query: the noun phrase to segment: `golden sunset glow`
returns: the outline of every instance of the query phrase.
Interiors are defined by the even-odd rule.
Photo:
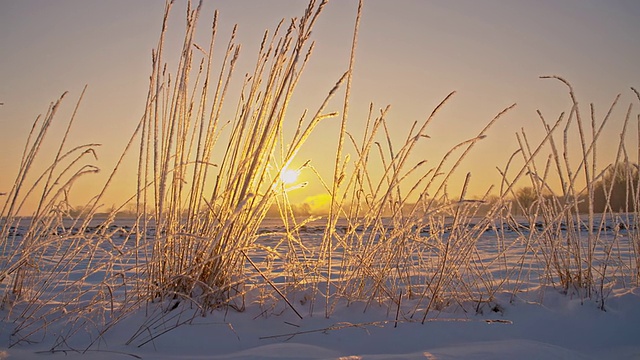
[[[550,3],[543,6],[526,2],[506,5],[498,1],[490,0],[489,4],[470,1],[436,4],[429,2],[367,2],[354,54],[356,72],[352,72],[346,131],[352,139],[345,138],[342,154],[356,160],[366,133],[375,127],[365,124],[371,107],[372,122],[380,110],[390,105],[374,139],[366,170],[373,190],[383,178],[390,159],[412,135],[413,122],[428,117],[434,107],[452,91],[457,92],[438,112],[406,161],[408,167],[428,159],[428,163],[403,179],[408,192],[424,172],[438,163],[453,146],[478,135],[483,124],[512,103],[518,104],[487,132],[447,181],[449,191],[460,193],[466,172],[473,173],[466,196],[482,197],[489,188],[504,181],[500,171],[520,145],[514,135],[524,129],[530,142],[544,138],[546,131],[539,124],[538,109],[547,122],[568,111],[566,89],[556,81],[539,79],[541,75],[559,75],[571,82],[581,103],[595,103],[598,119],[616,94],[621,93],[620,103],[637,100],[628,87],[637,86],[637,67],[631,59],[638,58],[638,6],[634,1],[591,4]],[[96,151],[95,165],[103,170],[73,183],[68,202],[77,207],[95,196],[97,185],[105,183],[143,112],[149,86],[150,67],[149,52],[157,43],[164,7],[127,2],[127,10],[108,2],[76,2],[65,0],[44,6],[40,1],[24,0],[2,9],[0,27],[2,49],[12,49],[1,66],[0,113],[3,123],[0,141],[6,149],[22,149],[31,124],[62,92],[69,91],[59,108],[50,134],[42,145],[44,155],[57,153],[56,140],[64,130],[63,119],[69,119],[85,83],[89,88],[79,108],[76,121],[65,145],[70,149],[85,144],[102,144]],[[350,53],[358,1],[339,1],[326,5],[309,41],[317,43],[283,115],[283,149],[287,146],[298,121],[307,126],[318,106],[345,72]],[[239,29],[233,41],[243,46],[229,82],[228,101],[215,105],[221,123],[234,120],[235,104],[241,93],[241,73],[252,73],[265,29],[273,29],[283,19],[294,19],[304,12],[306,2],[251,2],[261,10],[249,13],[238,1],[203,2],[202,13],[210,15],[217,10],[221,12],[217,35],[223,42],[231,36],[235,23]],[[309,135],[293,160],[292,169],[270,168],[277,184],[292,193],[291,201],[303,204],[305,198],[327,193],[322,180],[331,186],[339,137],[335,119],[323,118]],[[116,207],[136,193],[134,153],[123,161],[102,202]],[[600,136],[603,142],[600,159],[603,165],[614,162],[622,122],[616,108]],[[4,151],[0,164],[11,172],[0,178],[0,193],[10,193],[20,161],[20,151]],[[165,38],[167,71],[177,68],[183,44],[177,36]],[[194,52],[194,67],[208,51],[207,26],[202,22],[193,43],[203,50]],[[176,33],[183,27],[184,9],[177,5],[166,25]],[[337,100],[344,96],[338,92],[319,114],[342,113],[346,108]],[[217,70],[223,67],[224,58],[212,50],[210,85],[217,81]],[[223,131],[209,162],[220,163],[225,149]],[[301,180],[299,164],[311,158],[318,176],[306,172]],[[21,210],[25,215],[37,208],[35,199],[26,199]],[[31,174],[44,171],[50,159],[34,163]],[[570,150],[580,154],[580,148],[569,143]],[[77,39],[81,27],[89,30]],[[185,130],[185,139],[197,137]],[[212,101],[216,88],[211,88],[209,96]],[[349,168],[343,186],[348,185]],[[345,91],[345,82],[336,90]],[[419,197],[415,191],[409,202]],[[220,170],[211,167],[209,174]]]

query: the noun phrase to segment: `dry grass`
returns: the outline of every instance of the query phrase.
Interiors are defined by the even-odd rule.
[[[535,283],[598,301],[602,310],[613,286],[637,287],[640,280],[640,236],[636,225],[640,200],[640,183],[626,144],[633,110],[628,106],[615,159],[603,160],[598,156],[599,140],[618,102],[617,98],[603,119],[596,119],[592,106],[588,125],[569,82],[553,76],[568,88],[573,107],[551,124],[539,113],[545,136],[536,142],[524,130],[516,135],[520,146],[500,171],[503,181],[475,200],[466,193],[473,176],[467,173],[461,189],[451,189],[452,178],[459,175],[462,162],[488,132],[515,104],[501,111],[472,138],[459,140],[441,159],[426,159],[414,153],[418,143],[430,141],[428,132],[443,106],[450,106],[454,93],[447,95],[423,121],[414,123],[401,144],[393,143],[387,106],[375,114],[372,104],[367,119],[349,119],[351,76],[354,70],[360,7],[357,13],[349,67],[315,112],[292,116],[300,120],[290,125],[289,104],[313,51],[310,33],[325,4],[312,2],[302,16],[265,34],[252,72],[245,76],[233,119],[226,121],[222,117],[241,51],[232,34],[220,59],[215,59],[217,12],[213,18],[211,40],[207,49],[193,42],[202,7],[188,8],[185,36],[176,70],[170,74],[164,60],[169,2],[153,63],[145,112],[123,153],[100,192],[76,214],[65,199],[76,179],[98,170],[84,159],[94,153],[97,143],[66,149],[67,134],[74,121],[73,115],[50,166],[33,180],[31,169],[62,99],[52,105],[43,119],[37,119],[27,141],[14,186],[2,209],[0,276],[4,317],[15,324],[11,343],[29,342],[46,336],[49,326],[64,324],[51,349],[65,348],[73,338],[86,336],[84,347],[101,343],[102,335],[134,312],[146,308],[150,314],[129,342],[142,346],[163,333],[219,308],[242,311],[247,304],[262,307],[265,315],[288,309],[303,317],[321,307],[328,318],[337,307],[356,302],[386,305],[397,321],[426,321],[432,312],[453,309],[478,312],[500,292],[516,294]],[[288,168],[319,122],[339,114],[325,109],[343,85],[345,89],[332,178],[326,179],[316,172],[332,201],[316,244],[309,244],[305,228],[317,222],[315,218],[300,219],[289,202],[286,187],[279,175]],[[137,187],[131,198],[103,220],[96,216],[108,188],[126,156],[138,156]],[[277,208],[284,227],[276,232],[263,234],[260,229],[269,209]],[[128,228],[114,221],[117,210],[134,205],[136,217]],[[27,198],[39,198],[39,204],[29,220],[18,216]],[[614,178],[625,188],[624,208],[613,207],[615,183]],[[361,121],[362,134],[348,132],[348,124]],[[288,126],[296,129],[291,137],[283,130]],[[570,142],[577,132],[578,145]],[[315,171],[310,162],[302,166]]]

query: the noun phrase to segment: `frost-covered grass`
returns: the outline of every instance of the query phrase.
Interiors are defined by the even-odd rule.
[[[231,37],[219,65],[214,60],[217,13],[213,19],[211,42],[206,48],[193,42],[201,8],[189,9],[184,43],[177,68],[171,75],[164,62],[167,10],[153,64],[145,112],[121,157],[137,156],[136,186],[129,201],[105,215],[99,212],[114,175],[127,170],[118,163],[91,202],[72,210],[66,199],[76,180],[98,170],[85,159],[96,153],[96,143],[66,149],[66,133],[48,168],[34,176],[32,165],[42,146],[61,99],[32,127],[13,188],[7,195],[2,211],[0,278],[3,344],[19,357],[34,349],[54,352],[79,351],[107,357],[119,354],[175,357],[235,353],[237,357],[284,356],[334,357],[357,354],[406,354],[416,358],[429,348],[432,356],[473,356],[491,349],[502,358],[526,351],[533,358],[565,354],[578,357],[602,345],[604,354],[632,355],[631,325],[640,317],[636,308],[640,278],[638,212],[640,208],[640,181],[628,147],[633,109],[630,104],[623,120],[617,156],[603,160],[598,153],[601,130],[612,123],[611,110],[599,120],[593,110],[588,122],[568,81],[551,76],[568,89],[572,107],[552,122],[538,114],[546,135],[535,141],[523,130],[517,136],[519,145],[507,164],[496,164],[503,180],[478,198],[466,193],[473,174],[467,174],[460,190],[450,187],[465,158],[515,104],[500,111],[473,137],[454,145],[441,159],[431,159],[416,153],[417,144],[429,140],[430,125],[455,94],[448,94],[424,121],[414,123],[400,144],[394,142],[386,108],[363,119],[348,118],[352,75],[355,65],[359,12],[356,17],[352,55],[348,67],[316,111],[293,116],[286,111],[312,53],[311,30],[324,5],[312,3],[301,17],[265,35],[253,69],[244,78],[232,120],[222,118],[241,48]],[[320,160],[334,163],[334,173],[328,177],[313,168],[313,160],[302,165],[315,173],[331,200],[326,215],[302,218],[286,195],[293,189],[280,178],[319,123],[331,117],[341,117],[335,128],[339,145]],[[576,340],[568,335],[572,326],[601,326],[608,327]],[[21,217],[26,198],[40,199],[32,215]],[[344,89],[339,112],[327,110],[329,102]],[[117,218],[117,212],[125,208],[134,209],[129,219]],[[351,122],[359,122],[362,134],[347,131]],[[562,347],[561,335],[571,337],[568,349]],[[613,330],[613,322],[623,320],[622,330]],[[477,341],[460,349],[448,346]],[[553,311],[569,319],[558,322]],[[393,346],[386,336],[400,338]],[[495,333],[485,335],[488,324]]]

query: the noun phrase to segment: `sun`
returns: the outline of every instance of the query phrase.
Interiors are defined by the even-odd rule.
[[[298,180],[299,174],[300,176],[299,170],[283,169],[280,174],[280,179],[284,185],[290,185],[294,183]]]

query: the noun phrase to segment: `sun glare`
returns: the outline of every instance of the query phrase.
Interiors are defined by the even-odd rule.
[[[283,169],[281,173],[280,174],[280,179],[284,185],[290,185],[296,182],[298,178],[299,174],[299,170]]]

